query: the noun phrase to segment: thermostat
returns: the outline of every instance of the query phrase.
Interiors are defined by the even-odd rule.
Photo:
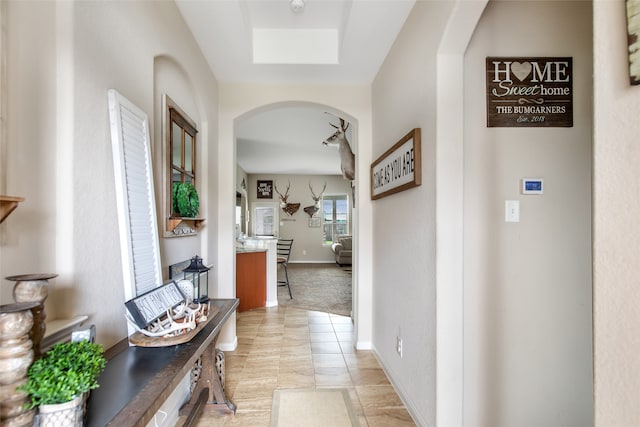
[[[526,195],[536,195],[543,194],[543,180],[539,178],[526,178],[521,180],[521,194]]]

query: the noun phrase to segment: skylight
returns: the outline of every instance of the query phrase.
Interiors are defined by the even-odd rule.
[[[253,64],[338,64],[338,29],[253,29]]]

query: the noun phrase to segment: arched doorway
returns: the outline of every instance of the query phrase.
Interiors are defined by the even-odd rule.
[[[281,305],[352,316],[352,255],[353,231],[354,192],[355,181],[343,177],[340,150],[323,142],[334,136],[333,140],[341,140],[342,149],[350,151],[357,133],[357,124],[340,112],[330,112],[327,106],[313,103],[288,103],[284,102],[258,108],[237,118],[234,125],[237,163],[236,192],[246,191],[248,212],[240,213],[251,220],[246,223],[240,221],[236,234],[247,233],[251,247],[256,238],[270,236],[294,241],[287,269],[294,280],[292,286],[298,288],[294,299],[280,287],[277,292],[267,291],[267,306]],[[338,258],[334,251],[346,247]],[[264,217],[263,212],[273,213]],[[282,270],[279,279],[284,279]],[[354,160],[349,156],[346,161]]]

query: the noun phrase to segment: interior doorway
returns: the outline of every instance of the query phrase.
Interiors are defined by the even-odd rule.
[[[336,126],[343,131],[351,151],[356,151],[358,121],[325,105],[287,102],[268,105],[253,110],[237,118],[234,123],[234,137],[236,149],[236,192],[241,192],[241,183],[245,183],[247,204],[276,203],[280,206],[277,228],[277,237],[295,239],[290,260],[292,264],[324,265],[333,264],[351,277],[351,300],[355,303],[355,285],[352,273],[355,257],[349,257],[350,268],[346,265],[337,266],[334,247],[339,238],[350,236],[352,248],[357,232],[353,214],[357,206],[355,180],[344,179],[341,169],[341,158],[338,149],[324,143],[337,131]],[[272,184],[272,193],[268,196],[258,194],[257,187],[259,182]],[[255,215],[250,210],[247,214],[248,221],[247,232],[249,238],[253,237]],[[347,211],[336,209],[336,200],[343,201]],[[292,214],[284,209],[287,203],[298,207]],[[321,268],[308,271],[320,272]]]

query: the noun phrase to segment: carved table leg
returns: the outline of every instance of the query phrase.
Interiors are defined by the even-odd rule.
[[[234,414],[236,411],[236,406],[226,397],[221,376],[217,368],[219,365],[223,370],[224,366],[224,356],[222,352],[218,352],[213,343],[203,354],[203,381],[209,388],[209,396],[206,409],[211,409],[223,414]]]
[[[182,416],[193,411],[199,410],[199,398],[204,390],[206,390],[207,398],[203,410],[208,413],[216,413],[224,415],[236,414],[236,406],[226,396],[224,390],[224,353],[215,348],[215,340],[203,353],[201,357],[202,365],[198,381],[192,393],[192,397],[189,403],[183,406],[180,412]]]

